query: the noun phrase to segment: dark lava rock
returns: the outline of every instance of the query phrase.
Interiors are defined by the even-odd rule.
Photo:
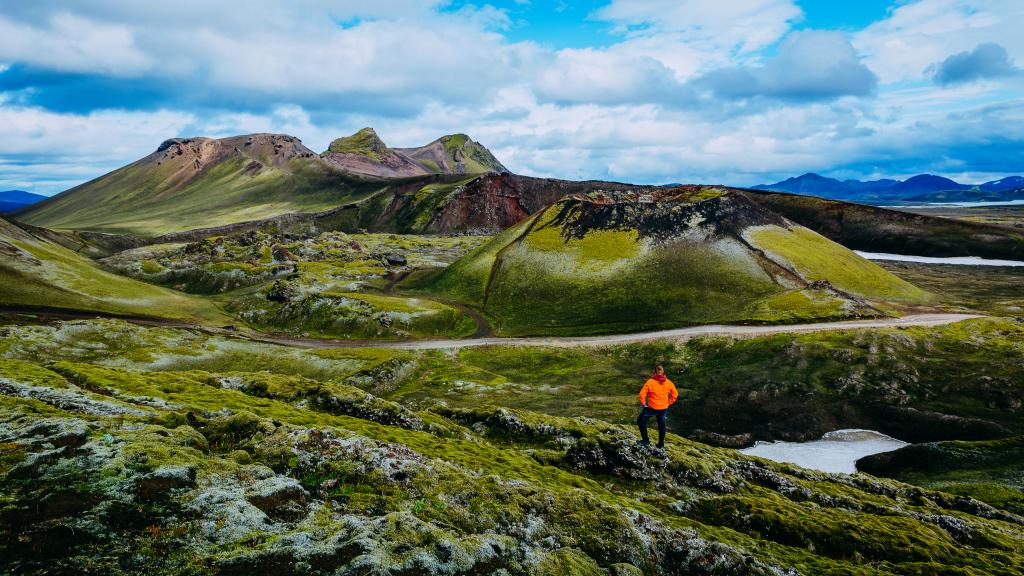
[[[403,254],[397,253],[389,253],[384,255],[384,259],[385,263],[389,266],[407,266],[407,258]]]
[[[655,448],[645,446],[625,437],[613,438],[603,435],[596,438],[582,438],[571,446],[566,452],[565,459],[571,466],[593,472],[640,480],[652,480],[658,478],[666,467],[666,460],[658,455]]]
[[[737,461],[734,466],[738,474],[746,480],[771,489],[796,500],[808,500],[812,495],[810,490],[777,473],[770,468],[759,462],[751,461]]]
[[[278,262],[289,262],[298,260],[298,258],[285,247],[276,243],[272,248],[272,255],[274,260]]]
[[[753,444],[755,438],[753,433],[749,432],[733,435],[722,434],[714,432],[697,429],[690,435],[692,440],[715,446],[734,448],[742,448]]]
[[[260,243],[260,234],[254,230],[249,230],[234,237],[234,240],[241,246],[251,246]]]

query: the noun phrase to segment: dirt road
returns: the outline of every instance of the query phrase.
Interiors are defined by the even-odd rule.
[[[949,324],[964,320],[983,317],[977,314],[921,314],[902,317],[790,325],[760,325],[754,326],[732,325],[706,325],[650,332],[582,337],[534,337],[514,338],[490,337],[455,340],[432,340],[384,342],[279,338],[258,338],[263,341],[287,345],[324,348],[346,348],[367,347],[412,350],[445,349],[493,345],[518,345],[563,347],[584,346],[603,346],[665,339],[682,340],[702,336],[733,336],[746,337],[785,333],[799,333],[832,330],[887,328],[906,326],[933,326]]]
[[[296,347],[323,348],[382,348],[412,350],[448,349],[493,345],[518,345],[563,347],[586,346],[602,346],[667,339],[682,340],[703,336],[726,336],[749,337],[782,333],[798,333],[837,330],[887,328],[906,326],[936,326],[984,316],[969,314],[939,313],[910,315],[901,317],[789,325],[705,325],[650,332],[580,337],[531,337],[513,338],[488,336],[480,337],[480,331],[473,337],[457,340],[417,340],[395,341],[317,339],[277,336],[253,331],[249,329],[239,332],[166,319],[135,316],[119,316],[101,313],[32,307],[0,306],[0,318],[6,316],[8,322],[24,321],[28,315],[37,321],[86,319],[100,317],[115,318],[142,325],[197,330],[212,334]]]

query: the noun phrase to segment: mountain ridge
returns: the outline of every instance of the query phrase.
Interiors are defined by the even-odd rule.
[[[320,212],[364,199],[381,190],[382,178],[388,186],[402,186],[403,179],[439,176],[467,176],[490,172],[509,172],[487,149],[464,134],[443,136],[420,148],[389,149],[369,127],[349,137],[336,139],[324,154],[317,154],[295,137],[285,134],[260,133],[215,139],[206,137],[172,138],[163,142],[155,151],[134,162],[30,206],[20,208],[12,215],[28,224],[55,229],[89,230],[150,236],[191,229],[216,227],[288,214]]]
[[[809,172],[800,176],[788,178],[773,184],[758,184],[749,188],[753,190],[783,192],[816,196],[836,200],[866,201],[870,202],[915,200],[920,196],[933,193],[955,191],[968,193],[973,192],[1001,193],[1024,187],[1024,177],[1012,176],[975,185],[963,184],[951,179],[931,174],[919,174],[903,180],[885,179],[871,181],[847,180],[842,181]]]

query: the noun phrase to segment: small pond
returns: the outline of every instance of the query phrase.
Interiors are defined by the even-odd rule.
[[[864,456],[895,450],[908,444],[878,432],[866,430],[848,429],[826,433],[821,439],[805,442],[758,442],[753,446],[739,451],[745,454],[776,461],[792,463],[802,467],[826,472],[841,473],[852,473],[856,471],[855,462]]]

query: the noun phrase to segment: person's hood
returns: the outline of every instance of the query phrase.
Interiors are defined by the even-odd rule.
[[[655,374],[650,377],[660,383],[663,383],[668,379],[666,375],[662,374]]]

